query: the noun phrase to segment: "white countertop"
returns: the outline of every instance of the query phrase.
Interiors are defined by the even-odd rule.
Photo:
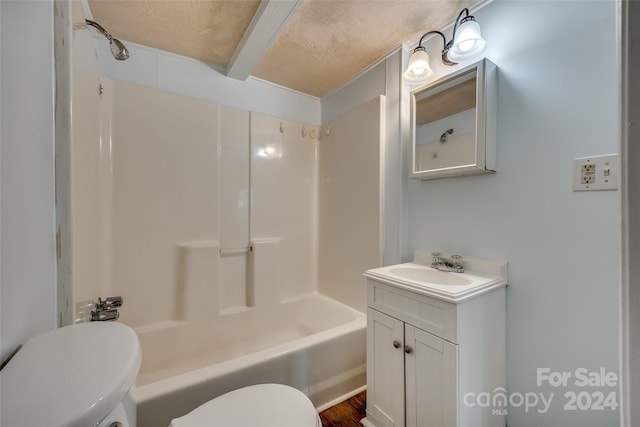
[[[453,303],[459,303],[499,288],[507,286],[507,264],[474,259],[465,259],[465,273],[443,272],[432,268],[424,263],[416,262],[405,263],[372,269],[365,271],[364,276],[387,284]],[[441,283],[434,283],[437,279],[428,282],[416,279],[420,274],[411,275],[411,269],[426,270],[425,275],[439,277]],[[429,257],[425,257],[423,252],[416,252],[415,261],[424,261]],[[465,284],[443,284],[447,282],[461,282]]]

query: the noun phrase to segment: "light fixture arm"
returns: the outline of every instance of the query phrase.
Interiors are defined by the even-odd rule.
[[[452,33],[452,37],[450,41],[446,44],[445,48],[448,50],[452,46],[455,39],[456,32],[460,24],[461,24],[468,18],[470,14],[468,8],[463,8],[463,9],[459,14],[456,19],[453,29]],[[460,20],[463,16],[463,13],[465,19]]]
[[[426,37],[430,35],[435,34],[439,35],[443,40],[443,46],[445,46],[447,42],[445,36],[442,32],[433,30],[434,31],[429,31],[423,35],[422,36],[420,40],[416,49],[424,47],[423,42]]]
[[[443,42],[443,46],[442,53],[441,57],[444,64],[449,66],[456,65],[458,62],[451,61],[448,57],[448,53],[453,44],[455,37],[456,32],[460,24],[464,22],[470,15],[468,8],[464,8],[459,14],[456,19],[453,29],[452,36],[451,40],[447,42],[446,37],[442,32],[436,30],[428,31],[427,33],[423,34],[419,41],[418,45],[414,50],[424,49],[423,43],[425,38],[430,35],[437,34],[442,38]]]
[[[431,30],[433,31],[429,31],[422,36],[417,47],[414,50],[414,52],[425,49],[423,45],[423,42],[426,37],[433,34],[437,34],[442,38],[443,42],[442,56],[442,60],[444,64],[450,66],[458,64],[450,60],[447,56],[449,49],[453,42],[453,38],[451,41],[447,42],[445,35],[441,32],[436,30]]]

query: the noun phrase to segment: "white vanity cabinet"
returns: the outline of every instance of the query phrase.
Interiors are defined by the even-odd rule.
[[[367,383],[368,387],[367,404],[367,420],[376,426],[454,426],[456,421],[456,412],[457,346],[449,342],[369,307],[368,314],[368,360]]]
[[[462,297],[441,294],[448,288],[442,286],[434,292],[423,284],[407,283],[401,278],[386,275],[392,268],[384,267],[366,272],[368,289],[367,334],[367,410],[363,425],[370,427],[503,427],[506,423],[506,406],[494,407],[486,404],[486,399],[478,399],[478,395],[491,396],[496,393],[506,394],[505,385],[505,293],[506,279],[497,281],[476,292],[468,292],[472,288],[460,289]]]

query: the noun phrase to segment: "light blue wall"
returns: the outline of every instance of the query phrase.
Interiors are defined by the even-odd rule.
[[[612,1],[587,2],[541,1],[496,1],[479,10],[476,15],[490,46],[487,56],[499,66],[498,88],[497,174],[489,176],[409,183],[409,243],[412,247],[509,261],[509,283],[507,305],[508,392],[556,394],[547,414],[515,407],[510,408],[508,421],[511,426],[615,426],[618,419],[618,411],[564,411],[565,392],[592,392],[596,389],[572,386],[555,388],[536,386],[536,368],[549,368],[553,371],[574,371],[578,368],[618,372],[618,304],[620,281],[620,192],[574,193],[571,189],[572,158],[618,152],[619,131],[616,29],[616,4]],[[618,388],[604,388],[606,392],[617,392]]]
[[[56,267],[54,209],[54,150],[53,3],[49,1],[4,1],[0,1],[1,108],[0,124],[1,134],[1,251],[0,284],[1,319],[0,324],[1,347],[0,362],[4,360],[14,349],[32,336],[54,328],[56,324]]]
[[[617,63],[616,6],[615,1],[495,1],[475,12],[489,46],[487,57],[499,66],[498,99],[497,174],[488,176],[456,178],[423,182],[403,179],[408,188],[405,208],[408,214],[403,261],[409,260],[412,249],[434,249],[509,262],[507,362],[508,387],[510,393],[555,393],[547,414],[514,406],[509,409],[509,426],[582,426],[605,427],[618,425],[619,411],[564,411],[565,392],[592,392],[598,390],[573,386],[574,377],[565,388],[537,387],[536,368],[573,372],[580,367],[594,372],[601,367],[618,374],[618,334],[620,275],[620,192],[574,193],[571,189],[572,158],[618,152],[619,130]],[[378,66],[323,100],[323,121],[355,106],[358,101],[399,86],[387,78],[385,87]],[[407,86],[401,104],[397,106],[403,125],[396,140],[404,142],[404,159],[408,150]],[[456,70],[438,64],[433,54],[434,78]],[[388,169],[386,173],[407,175],[405,164]],[[428,50],[438,52],[440,39],[428,41]],[[599,391],[614,392],[619,400],[618,387],[608,387]],[[403,193],[402,185],[386,189]]]
[[[399,92],[399,54],[393,55],[381,65],[322,101],[322,119],[326,122],[384,91],[387,96],[386,232],[392,248],[385,252],[385,263],[406,260],[411,248],[434,249],[508,261],[510,266],[508,297],[508,379],[510,392],[556,392],[548,415],[511,407],[509,418],[510,426],[616,426],[617,412],[563,411],[564,391],[582,391],[575,388],[548,389],[536,387],[536,367],[568,372],[578,368],[618,370],[618,328],[620,197],[618,192],[572,193],[571,188],[571,160],[575,157],[616,152],[618,148],[618,97],[616,66],[616,4],[611,1],[494,1],[476,13],[490,46],[487,56],[499,66],[498,135],[498,171],[496,175],[423,182],[406,180],[407,129],[399,126],[401,119],[406,125],[406,97]],[[53,189],[52,2],[4,2],[0,3],[2,54],[2,296],[2,356],[30,335],[55,327],[55,263]],[[279,98],[272,114],[287,117],[296,109],[304,111],[308,122],[320,122],[320,101]],[[272,99],[265,95],[254,99],[259,111]],[[253,102],[251,87],[245,86],[241,102]],[[11,49],[11,40],[21,37],[20,49],[28,58]],[[194,73],[202,75],[204,71],[198,64]],[[20,121],[31,116],[30,127]],[[149,75],[156,79],[160,69]]]

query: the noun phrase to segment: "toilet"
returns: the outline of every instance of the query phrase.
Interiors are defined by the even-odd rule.
[[[227,393],[205,403],[184,416],[171,421],[170,427],[315,427],[323,427],[318,414],[310,400],[305,394],[290,386],[279,384],[261,384],[241,388]]]
[[[114,322],[88,322],[56,329],[30,339],[0,371],[0,425],[15,427],[45,426],[50,427],[136,427],[135,404],[131,393],[141,362],[140,344],[134,331],[126,325]],[[260,384],[235,390],[211,400],[183,416],[171,421],[170,427],[321,427],[320,417],[307,396],[293,387],[279,384]]]

